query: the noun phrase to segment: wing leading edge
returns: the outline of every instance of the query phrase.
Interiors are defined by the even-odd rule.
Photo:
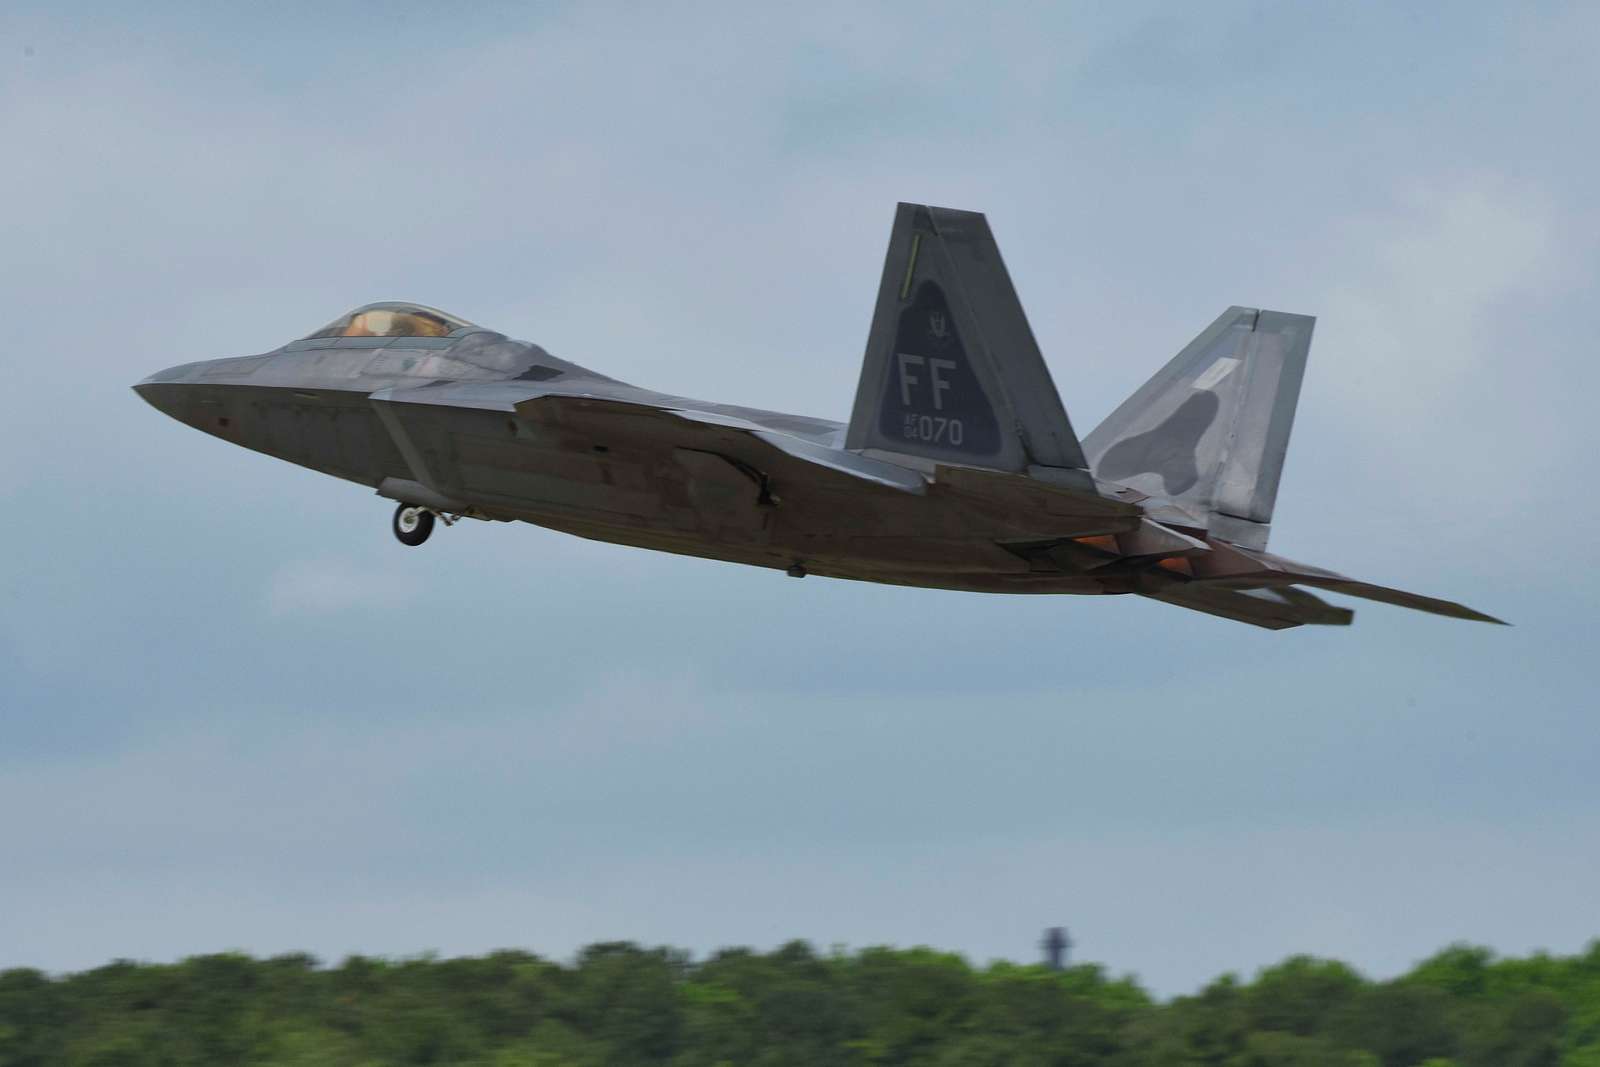
[[[547,424],[568,423],[590,423],[610,418],[627,417],[680,424],[691,435],[696,427],[705,431],[720,429],[788,457],[858,481],[901,492],[922,495],[927,489],[927,480],[918,473],[901,466],[822,445],[735,414],[689,407],[591,396],[577,396],[552,393],[515,403],[515,413]]]

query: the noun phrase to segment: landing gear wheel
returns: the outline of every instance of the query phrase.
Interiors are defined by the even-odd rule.
[[[435,519],[433,512],[415,505],[400,504],[395,511],[392,526],[395,537],[403,544],[410,546],[419,546],[427,540],[434,529]]]

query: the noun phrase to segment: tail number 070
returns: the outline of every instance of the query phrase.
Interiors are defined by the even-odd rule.
[[[964,428],[962,420],[928,415],[905,415],[903,426],[904,438],[931,443],[960,447],[964,439]]]

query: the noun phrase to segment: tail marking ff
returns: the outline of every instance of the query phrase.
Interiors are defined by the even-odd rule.
[[[871,449],[957,464],[1018,473],[1034,466],[1083,470],[1088,465],[1041,355],[983,214],[902,203],[897,208],[846,443],[853,450]]]

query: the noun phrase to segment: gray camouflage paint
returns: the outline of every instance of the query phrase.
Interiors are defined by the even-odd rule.
[[[312,336],[259,355],[186,364],[155,373],[134,387],[152,406],[212,436],[375,489],[382,496],[452,517],[527,522],[599,540],[785,570],[893,584],[988,592],[1136,594],[1268,628],[1349,623],[1352,614],[1294,586],[1307,585],[1461,618],[1498,621],[1457,604],[1361,583],[1263,551],[1314,321],[1307,317],[1233,307],[1079,444],[982,214],[902,204],[897,212],[850,424],[683,398],[635,387],[419,304],[374,303],[349,314],[414,315],[439,322],[440,336]]]

